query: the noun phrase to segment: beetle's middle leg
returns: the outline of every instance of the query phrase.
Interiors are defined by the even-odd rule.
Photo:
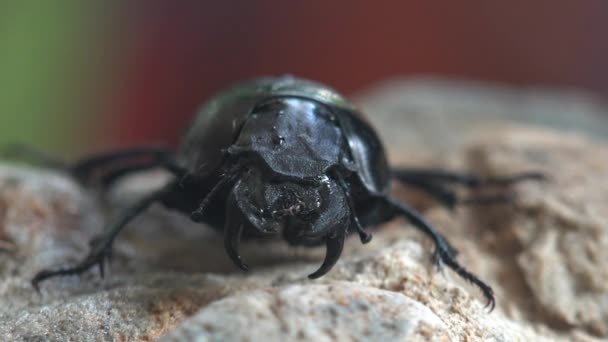
[[[86,258],[75,266],[71,267],[39,271],[32,280],[32,284],[38,291],[39,287],[39,283],[49,278],[58,276],[75,275],[80,274],[97,265],[102,276],[104,275],[104,262],[111,254],[112,245],[116,237],[125,227],[132,220],[156,202],[161,201],[167,196],[175,191],[179,186],[177,181],[169,184],[161,189],[154,192],[146,196],[139,200],[130,207],[123,210],[110,224],[102,235],[91,242],[91,250]]]
[[[433,197],[446,207],[452,208],[459,204],[483,204],[506,203],[511,202],[514,198],[511,194],[506,193],[491,195],[479,195],[466,198],[459,198],[453,190],[448,187],[451,185],[459,185],[471,189],[476,189],[497,186],[506,186],[528,180],[541,180],[545,179],[543,174],[535,172],[521,173],[508,176],[496,177],[483,177],[473,174],[454,172],[435,169],[404,169],[392,169],[392,176],[402,183],[416,187],[424,191]]]

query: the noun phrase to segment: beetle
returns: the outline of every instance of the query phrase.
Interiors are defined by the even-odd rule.
[[[68,171],[79,180],[86,181],[102,169],[102,183],[108,185],[123,176],[150,168],[162,167],[174,176],[167,185],[152,192],[121,212],[101,237],[93,241],[89,255],[75,266],[41,271],[31,281],[37,290],[41,281],[57,276],[79,274],[97,265],[103,277],[105,259],[109,256],[115,238],[128,223],[155,202],[189,216],[193,221],[203,223],[223,233],[226,253],[239,268],[247,271],[248,267],[238,252],[241,240],[280,234],[287,244],[309,246],[326,245],[326,254],[321,266],[308,277],[315,279],[327,274],[340,258],[347,235],[356,231],[362,243],[369,243],[372,237],[365,227],[375,226],[401,216],[433,241],[435,250],[433,255],[437,266],[446,265],[467,281],[481,289],[491,309],[495,304],[492,288],[456,261],[457,250],[416,210],[390,195],[391,180],[419,187],[448,208],[460,203],[490,203],[510,200],[508,196],[458,198],[450,186],[461,185],[471,188],[492,185],[506,185],[528,179],[542,179],[542,174],[532,172],[497,178],[483,178],[475,175],[431,169],[389,169],[383,146],[376,132],[362,117],[354,105],[331,88],[315,82],[288,76],[273,78],[261,78],[240,84],[210,100],[197,115],[177,150],[155,146],[130,149],[88,157],[69,166]]]

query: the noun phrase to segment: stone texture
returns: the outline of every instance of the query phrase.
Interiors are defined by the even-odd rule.
[[[608,339],[608,187],[608,145],[582,136],[587,124],[574,128],[578,135],[554,129],[562,123],[549,124],[553,129],[535,128],[522,113],[534,112],[549,123],[553,109],[569,113],[597,129],[604,124],[600,105],[579,94],[548,95],[542,92],[519,92],[509,89],[463,87],[448,83],[407,81],[361,96],[362,105],[374,113],[371,119],[385,138],[394,165],[431,165],[495,175],[531,170],[544,171],[551,179],[543,183],[526,182],[516,186],[517,200],[511,205],[484,207],[462,207],[450,212],[411,189],[395,185],[395,195],[416,205],[460,250],[459,260],[493,286],[497,296],[497,310],[488,314],[478,290],[462,281],[450,271],[437,272],[430,261],[431,243],[400,219],[378,228],[371,243],[363,247],[356,237],[348,240],[343,257],[331,273],[315,282],[305,278],[322,261],[323,249],[291,248],[281,241],[268,240],[243,244],[243,256],[254,269],[246,275],[236,270],[224,253],[222,239],[214,232],[157,206],[133,222],[116,243],[110,273],[103,281],[96,272],[44,282],[39,295],[28,284],[33,274],[42,268],[73,263],[86,254],[89,239],[99,233],[112,215],[142,194],[167,180],[165,174],[151,173],[123,180],[103,199],[93,191],[82,189],[66,177],[52,172],[1,164],[0,169],[0,340],[203,340],[373,340],[468,341],[591,341]],[[423,132],[422,142],[407,139]],[[516,106],[518,97],[534,99]],[[410,95],[396,98],[405,89]],[[564,106],[569,98],[577,105]]]
[[[563,132],[578,133],[604,140],[608,139],[608,105],[587,93],[574,89],[524,88],[515,88],[499,84],[460,80],[428,78],[397,79],[386,81],[356,97],[357,102],[373,123],[382,133],[385,145],[399,147],[388,149],[396,158],[403,147],[412,152],[422,148],[424,155],[428,157],[428,151],[448,150],[490,127],[503,127],[511,124],[556,129]]]
[[[471,154],[484,157],[476,158],[479,168],[486,168],[492,173],[524,166],[542,167],[551,177],[551,181],[541,188],[528,187],[525,198],[509,216],[509,220],[494,221],[495,227],[512,238],[514,250],[509,251],[528,287],[527,293],[519,293],[529,300],[529,296],[533,296],[536,311],[542,315],[547,323],[557,328],[579,326],[595,334],[608,337],[608,185],[603,175],[608,175],[608,149],[577,138],[551,134],[540,134],[532,130],[519,130],[493,134],[491,139],[509,143],[488,145],[471,150]],[[496,250],[505,240],[502,234],[495,237]]]
[[[397,292],[382,290],[349,282],[333,282],[327,285],[297,285],[253,291],[229,297],[211,304],[164,337],[161,341],[180,341],[189,340],[195,337],[201,340],[230,341],[242,339],[244,335],[254,341],[269,340],[303,340],[320,341],[353,340],[386,341],[412,339],[447,339],[447,328],[440,319],[422,304]],[[226,329],[226,322],[230,322],[231,329]]]

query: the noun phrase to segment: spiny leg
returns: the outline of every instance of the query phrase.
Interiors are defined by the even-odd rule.
[[[165,146],[147,146],[98,154],[84,158],[72,164],[48,154],[43,151],[27,145],[21,144],[11,144],[0,148],[0,156],[4,158],[19,159],[46,167],[68,171],[77,176],[85,177],[89,175],[99,168],[103,168],[115,163],[123,163],[132,161],[136,159],[148,158],[157,161],[162,160],[166,164],[170,165],[174,164],[171,160],[174,153],[171,149]]]
[[[98,154],[84,158],[72,164],[49,155],[43,151],[23,144],[11,144],[0,149],[0,157],[20,160],[40,166],[69,173],[83,183],[88,183],[98,171],[102,171],[100,177],[102,187],[107,187],[120,178],[128,174],[159,167],[163,167],[178,177],[183,177],[187,172],[178,165],[173,152],[170,148],[163,146],[148,146]]]
[[[361,242],[363,244],[369,243],[372,239],[372,234],[366,231],[360,222],[355,210],[355,205],[354,205],[350,191],[350,188],[344,180],[342,176],[339,172],[335,172],[335,175],[338,181],[338,183],[343,191],[349,207],[351,215],[351,219],[355,225]]]
[[[91,156],[80,160],[69,167],[68,171],[78,179],[84,182],[90,181],[94,174],[100,170],[107,169],[115,175],[123,172],[121,176],[131,172],[139,171],[138,165],[144,168],[151,168],[155,166],[163,167],[177,176],[182,177],[187,171],[179,165],[175,159],[175,154],[171,149],[161,146],[148,146],[118,151],[104,153]]]
[[[457,205],[458,199],[456,193],[448,189],[441,185],[430,182],[421,181],[412,179],[407,181],[403,181],[402,179],[398,179],[401,181],[418,188],[424,191],[436,200],[441,204],[450,209],[452,209]]]
[[[103,189],[108,189],[121,178],[122,178],[130,174],[136,173],[153,169],[159,167],[158,162],[154,161],[149,161],[145,163],[134,164],[130,165],[122,165],[105,173],[99,177],[99,183]]]
[[[480,204],[484,205],[493,204],[501,204],[513,202],[514,197],[510,194],[482,195],[470,196],[472,197],[459,198],[454,191],[441,184],[422,180],[409,180],[407,184],[418,188],[424,191],[448,209],[453,209],[458,204],[469,204],[467,205]]]
[[[480,288],[488,302],[487,305],[491,312],[495,306],[495,300],[492,288],[472,273],[467,270],[455,260],[456,253],[454,248],[452,248],[446,238],[428,223],[416,210],[388,197],[382,197],[386,204],[394,210],[396,214],[404,216],[409,221],[417,228],[432,239],[435,245],[437,258],[437,262],[444,264],[456,272],[459,276]]]
[[[455,192],[447,187],[449,185],[460,185],[470,189],[493,186],[505,186],[527,180],[544,180],[546,176],[537,172],[530,172],[517,174],[508,176],[490,177],[482,177],[477,175],[447,171],[435,169],[397,169],[392,171],[393,177],[403,183],[419,188],[427,193],[437,200],[443,205],[451,209],[458,204],[492,204],[509,203],[513,201],[513,196],[509,194],[483,195],[474,196],[466,198],[458,198]]]
[[[250,268],[244,263],[239,252],[239,247],[240,241],[244,227],[243,219],[235,198],[235,194],[232,190],[226,201],[225,209],[224,240],[225,249],[228,255],[238,268],[246,271]],[[238,165],[233,168],[227,170],[203,199],[198,206],[190,215],[191,220],[195,222],[204,222],[205,218],[205,212],[212,200],[216,198],[220,191],[221,191],[237,182],[242,172]]]
[[[52,277],[80,274],[93,267],[98,264],[102,278],[104,274],[104,259],[110,256],[112,245],[116,237],[128,223],[140,214],[154,203],[163,199],[165,196],[176,188],[176,183],[174,182],[150,194],[139,200],[130,207],[122,211],[119,215],[107,228],[103,235],[98,239],[94,239],[92,242],[91,250],[86,258],[76,266],[51,270],[44,270],[36,274],[32,281],[33,286],[38,292],[40,282]]]
[[[420,180],[444,183],[459,184],[470,188],[474,188],[484,186],[501,186],[508,185],[527,180],[543,180],[547,178],[544,174],[537,172],[528,172],[515,174],[506,176],[484,177],[474,174],[448,171],[437,169],[420,169],[400,168],[392,171],[394,177],[405,182],[412,180]]]

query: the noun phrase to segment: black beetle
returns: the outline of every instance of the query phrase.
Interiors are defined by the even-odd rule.
[[[494,306],[493,289],[455,261],[456,249],[416,211],[390,196],[391,178],[418,187],[449,207],[461,201],[449,187],[452,183],[472,187],[507,184],[526,179],[542,178],[539,173],[528,173],[502,178],[481,178],[476,176],[429,169],[389,169],[382,143],[373,129],[359,116],[355,107],[332,89],[314,82],[291,77],[257,79],[237,86],[212,99],[196,117],[177,152],[161,147],[147,147],[94,156],[80,161],[69,167],[69,172],[84,182],[103,169],[102,183],[108,184],[127,174],[154,167],[162,167],[174,174],[174,180],[161,189],[151,193],[123,212],[108,228],[106,233],[92,243],[92,250],[86,259],[74,267],[40,271],[31,282],[37,288],[41,281],[54,276],[78,274],[98,264],[103,275],[104,259],[110,254],[113,241],[127,223],[156,201],[188,215],[196,222],[203,222],[218,230],[223,230],[226,253],[239,268],[248,269],[238,252],[240,239],[280,234],[291,245],[326,245],[326,256],[320,268],[308,276],[312,279],[325,275],[340,258],[346,234],[357,231],[362,243],[370,242],[371,236],[363,227],[378,225],[401,215],[434,241],[435,249],[434,256],[438,266],[444,264],[481,289],[490,306]],[[505,196],[471,198],[463,201],[485,203],[508,200]]]

